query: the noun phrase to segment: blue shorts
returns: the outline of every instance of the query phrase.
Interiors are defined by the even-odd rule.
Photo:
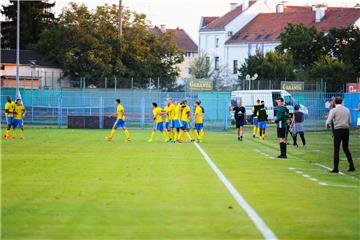
[[[126,127],[126,123],[121,119],[117,119],[115,123],[114,124],[113,128],[117,128],[115,129],[120,128]]]
[[[16,127],[23,127],[23,120],[21,119],[14,119],[13,122],[13,126]]]
[[[165,123],[165,128],[168,130],[174,127],[174,121],[172,120],[168,121]]]
[[[13,125],[14,117],[7,117],[9,116],[6,117],[7,123],[8,126],[12,126]]]
[[[163,122],[158,122],[160,123],[156,123],[156,130],[161,131],[165,130],[164,129]]]
[[[257,118],[253,118],[253,125],[258,125],[258,119]]]
[[[176,119],[178,120],[173,120],[173,127],[176,128],[181,128],[182,126],[181,122],[179,121],[181,120]]]
[[[188,122],[186,121],[181,121],[182,127],[182,128],[186,130],[187,128],[188,130],[189,125],[188,127]]]
[[[198,123],[197,123],[195,124],[195,128],[197,131],[201,131],[203,128],[203,124],[201,123],[202,124]]]
[[[258,125],[260,129],[265,129],[266,127],[266,121],[260,121],[259,120]]]

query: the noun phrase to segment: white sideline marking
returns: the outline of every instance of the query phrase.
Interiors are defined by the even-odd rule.
[[[349,185],[342,185],[334,184],[330,184],[323,182],[319,182],[319,180],[315,178],[310,176],[311,175],[304,174],[300,171],[296,171],[296,168],[292,167],[289,167],[288,169],[295,172],[296,173],[303,176],[304,177],[310,180],[311,181],[316,182],[321,186],[325,186],[338,187],[351,188],[355,188],[353,187],[357,188],[359,186]]]
[[[320,164],[316,163],[318,164],[314,164],[321,167],[325,169],[332,170],[332,169],[324,165]],[[341,175],[345,175],[347,174],[343,174],[345,173],[339,171],[339,174]]]
[[[193,143],[203,156],[204,158],[215,173],[221,181],[229,191],[230,193],[239,205],[246,213],[255,225],[256,227],[261,233],[265,239],[277,239],[277,237],[261,218],[255,211],[246,201],[244,198],[236,189],[232,184],[219,169],[214,163],[203,149],[195,142]]]

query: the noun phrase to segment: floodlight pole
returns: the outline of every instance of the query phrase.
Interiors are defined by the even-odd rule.
[[[119,0],[119,40],[121,36],[123,31],[123,11],[122,0]]]
[[[20,96],[19,91],[19,66],[20,58],[19,54],[20,48],[20,0],[17,0],[17,31],[16,48],[16,98],[18,98]]]

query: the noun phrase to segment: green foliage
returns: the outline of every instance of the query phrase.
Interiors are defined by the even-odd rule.
[[[115,5],[110,6],[106,5],[97,7],[95,11],[91,11],[84,5],[79,5],[72,3],[61,13],[58,23],[43,32],[37,48],[51,60],[62,66],[70,77],[85,76],[89,83],[101,86],[100,79],[117,77],[134,77],[134,84],[139,87],[145,87],[148,82],[147,78],[157,78],[161,79],[160,83],[162,88],[172,88],[179,70],[174,66],[183,61],[183,54],[179,49],[169,33],[163,34],[159,36],[150,31],[150,25],[144,14],[138,14],[127,9],[124,11],[123,34],[119,39],[117,24],[117,9]],[[139,79],[147,79],[142,81]]]
[[[196,79],[205,79],[210,78],[211,74],[209,57],[206,53],[202,52],[200,52],[198,56],[194,59],[190,66],[192,71],[192,77]]]
[[[55,22],[55,17],[51,10],[54,7],[55,3],[49,3],[45,0],[39,1],[21,1],[20,6],[20,49],[29,49],[33,48],[33,45],[37,43],[40,37],[40,33],[45,29],[51,26]],[[9,48],[14,49],[16,48],[17,16],[17,0],[10,0],[8,5],[2,5],[1,15],[2,13],[9,21],[3,21],[1,25],[2,44],[1,48]]]
[[[244,80],[246,75],[254,76],[256,74],[258,75],[258,79],[270,79],[274,81],[280,81],[288,79],[292,79],[294,76],[294,67],[292,55],[288,53],[271,52],[267,52],[265,55],[258,53],[246,59],[244,64],[240,67],[239,72],[240,77]]]
[[[317,31],[316,27],[307,28],[302,24],[296,25],[289,23],[284,32],[280,34],[281,40],[281,44],[276,48],[279,52],[283,52],[288,51],[293,55],[294,63],[296,66],[305,68],[308,67],[321,56],[327,53],[329,51],[326,47],[326,41],[323,33]]]
[[[346,83],[351,81],[356,78],[352,70],[352,65],[346,64],[342,60],[332,58],[332,57],[327,55],[322,57],[314,63],[313,67],[310,71],[310,77],[313,79],[322,79],[328,83],[331,88],[327,90],[337,91],[336,90],[335,86],[341,86]]]

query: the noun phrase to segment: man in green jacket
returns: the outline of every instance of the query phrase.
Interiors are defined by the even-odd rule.
[[[288,110],[284,105],[284,99],[281,97],[277,99],[277,101],[278,109],[275,122],[277,126],[277,134],[279,141],[280,146],[280,150],[281,154],[277,157],[280,158],[285,159],[287,158],[286,149],[286,139],[287,119]]]

